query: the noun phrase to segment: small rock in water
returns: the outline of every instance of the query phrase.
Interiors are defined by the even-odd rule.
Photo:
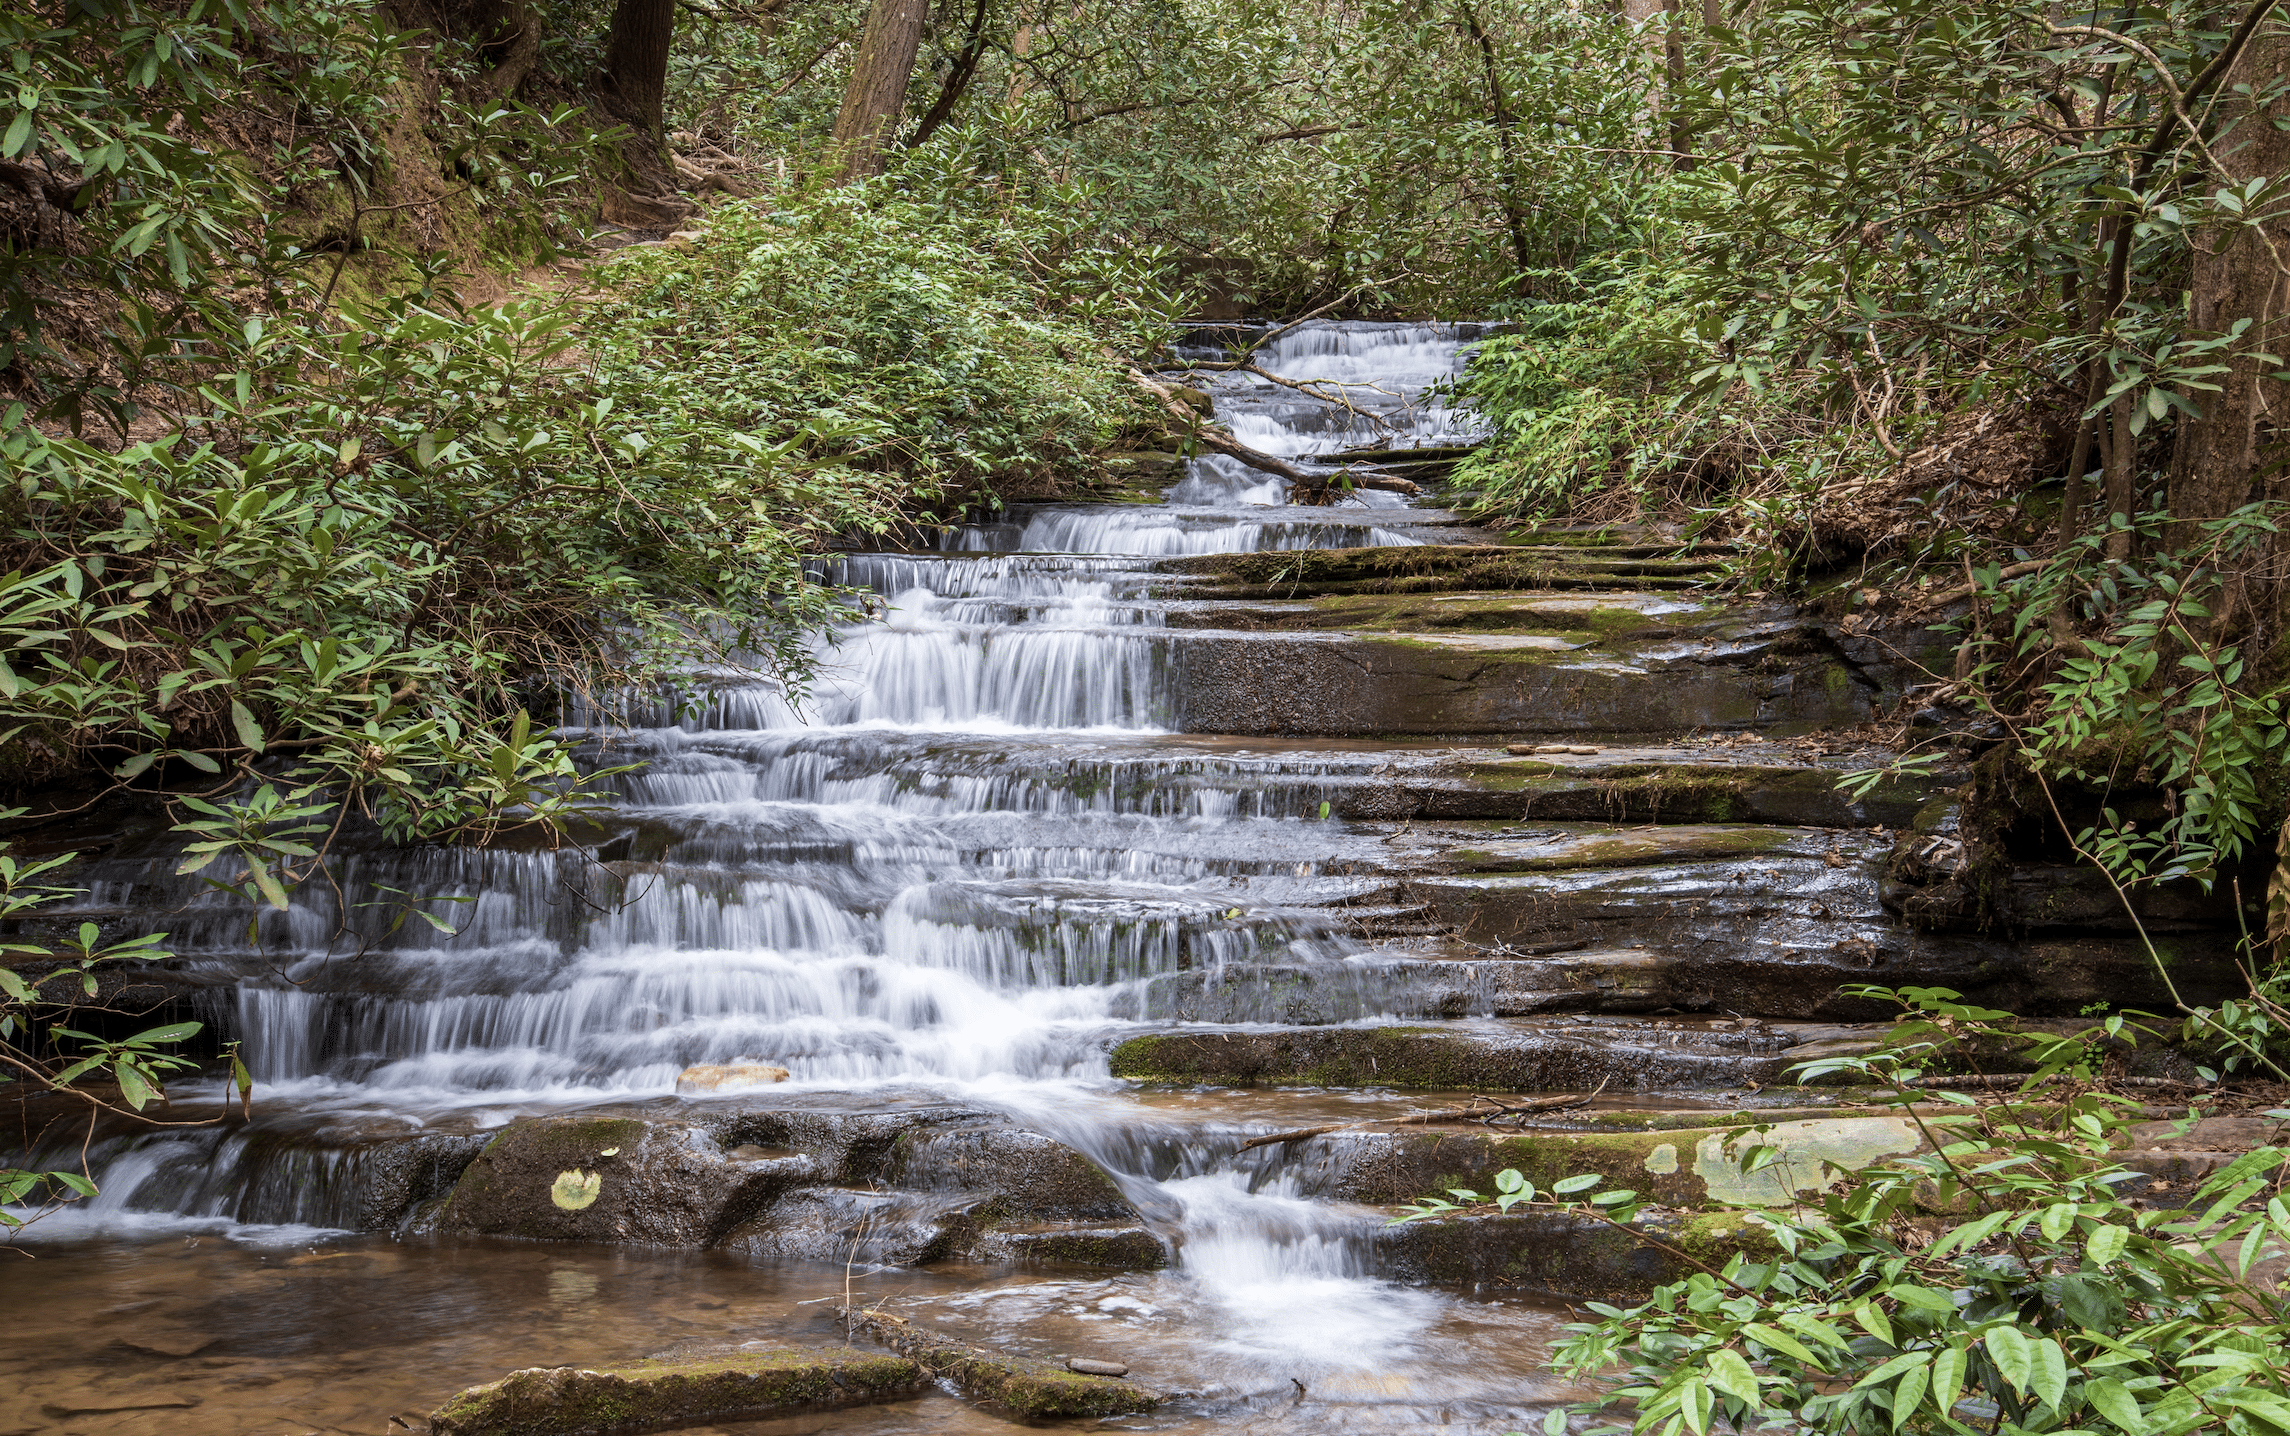
[[[1126,1377],[1130,1369],[1126,1364],[1071,1356],[1065,1363],[1068,1369],[1080,1374],[1114,1377]]]
[[[1518,743],[1505,746],[1506,754],[1521,756],[1532,755],[1595,755],[1602,751],[1599,747],[1587,745]]]
[[[743,1060],[725,1064],[705,1064],[688,1067],[677,1078],[675,1089],[679,1094],[734,1091],[787,1081],[790,1075],[787,1069],[774,1065]]]

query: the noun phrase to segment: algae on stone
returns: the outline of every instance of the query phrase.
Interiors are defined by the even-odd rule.
[[[1049,1361],[994,1352],[960,1343],[924,1330],[899,1317],[881,1311],[861,1309],[847,1313],[856,1330],[871,1336],[932,1372],[953,1382],[966,1396],[998,1404],[1029,1420],[1069,1417],[1100,1417],[1153,1411],[1164,1399],[1157,1393],[1124,1380],[1076,1373]]]
[[[609,1433],[662,1430],[824,1407],[904,1398],[927,1388],[928,1378],[916,1362],[895,1356],[848,1350],[805,1351],[788,1349],[690,1361],[642,1362],[601,1372],[572,1367],[527,1369],[457,1394],[431,1417],[433,1436],[605,1436]]]

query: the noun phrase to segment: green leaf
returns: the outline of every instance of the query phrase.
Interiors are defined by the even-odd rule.
[[[287,892],[267,866],[259,861],[251,861],[250,874],[255,884],[274,909],[282,911],[289,909],[290,901]]]
[[[1961,1394],[1967,1361],[1964,1348],[1952,1346],[1940,1352],[1932,1364],[1931,1389],[1934,1404],[1941,1416],[1946,1417],[1954,1408]]]
[[[122,1058],[115,1063],[114,1072],[124,1098],[131,1107],[139,1111],[151,1101],[156,1094],[131,1059]]]
[[[2083,1393],[2094,1409],[2107,1420],[2123,1431],[2143,1436],[2148,1426],[2136,1397],[2119,1381],[2111,1377],[2102,1377],[2087,1383]]]
[[[1919,1365],[1903,1374],[1893,1393],[1892,1427],[1897,1432],[1922,1403],[1931,1375],[1929,1366]]]
[[[1551,1189],[1556,1194],[1569,1195],[1588,1190],[1597,1186],[1604,1180],[1603,1175],[1592,1173],[1574,1175],[1556,1182]]]
[[[1989,1357],[2005,1380],[2016,1391],[2026,1391],[2034,1358],[2029,1339],[2015,1327],[2002,1326],[1990,1330],[1985,1337],[1985,1344]]]
[[[243,702],[235,699],[230,703],[230,717],[239,741],[245,746],[257,753],[264,751],[264,736],[251,711]]]
[[[2100,1226],[2091,1233],[2087,1241],[2086,1253],[2095,1265],[2104,1267],[2118,1258],[2124,1250],[2131,1234],[2127,1228],[2110,1224]]]
[[[1755,1375],[1740,1353],[1729,1348],[1712,1352],[1705,1366],[1706,1379],[1717,1389],[1746,1403],[1754,1410],[1759,1404],[1759,1389]]]
[[[1689,1377],[1680,1390],[1680,1408],[1688,1426],[1699,1436],[1706,1436],[1713,1404],[1711,1389],[1699,1377]]]
[[[2033,1344],[2031,1351],[2033,1362],[2031,1384],[2035,1393],[2044,1406],[2056,1411],[2064,1395],[2067,1382],[2067,1363],[2064,1350],[2056,1340],[2047,1338]]]
[[[1889,1346],[1897,1346],[1889,1318],[1873,1301],[1864,1303],[1853,1312],[1854,1318],[1865,1330]]]
[[[128,1041],[156,1045],[183,1041],[203,1029],[203,1024],[198,1022],[183,1022],[148,1030],[137,1034]]]
[[[0,138],[0,152],[11,158],[21,155],[28,144],[34,124],[34,113],[30,110],[20,110],[7,130],[4,138]]]
[[[1825,1369],[1819,1358],[1808,1348],[1789,1335],[1770,1325],[1751,1323],[1743,1327],[1743,1333],[1770,1349],[1783,1352],[1816,1369]]]

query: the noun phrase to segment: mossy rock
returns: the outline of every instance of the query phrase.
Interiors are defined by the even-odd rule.
[[[1774,1244],[1768,1230],[1739,1213],[1692,1215],[1655,1210],[1641,1213],[1625,1230],[1593,1218],[1560,1211],[1519,1209],[1512,1212],[1472,1211],[1408,1222],[1380,1233],[1375,1250],[1376,1271],[1387,1278],[1471,1289],[1505,1291],[1568,1301],[1641,1299],[1657,1286],[1684,1278],[1700,1266],[1721,1270],[1736,1252],[1755,1260],[1772,1252]]]
[[[927,1389],[930,1379],[917,1363],[900,1357],[852,1350],[809,1351],[788,1349],[692,1361],[643,1362],[602,1372],[571,1367],[526,1369],[455,1395],[430,1418],[434,1436],[603,1436],[607,1433],[655,1431],[811,1409],[905,1398]]]
[[[1316,1195],[1371,1204],[1391,1204],[1458,1188],[1493,1194],[1497,1172],[1514,1169],[1543,1191],[1574,1175],[1597,1174],[1604,1190],[1627,1189],[1663,1206],[1677,1208],[1782,1206],[1834,1183],[1834,1169],[1856,1169],[1918,1150],[1923,1143],[1913,1122],[1898,1116],[1820,1116],[1783,1119],[1745,1113],[1724,1127],[1591,1132],[1531,1131],[1512,1133],[1426,1128],[1329,1134],[1295,1155],[1299,1179]],[[1783,1159],[1773,1167],[1746,1176],[1740,1169],[1743,1155],[1760,1144],[1777,1148]],[[1750,1134],[1729,1139],[1729,1131],[1749,1127]]]
[[[1676,1033],[1647,1031],[1636,1044],[1562,1029],[1487,1026],[1455,1029],[1425,1026],[1299,1028],[1267,1031],[1192,1031],[1135,1037],[1117,1045],[1110,1055],[1111,1076],[1150,1081],[1221,1086],[1283,1085],[1523,1092],[1592,1090],[1604,1083],[1613,1091],[1722,1086],[1778,1080],[1791,1059],[1784,1050],[1767,1052],[1669,1043]]]
[[[961,1343],[922,1329],[899,1317],[876,1311],[852,1312],[856,1328],[951,1382],[968,1397],[994,1403],[1028,1420],[1082,1417],[1104,1417],[1153,1411],[1164,1399],[1159,1394],[1125,1380],[1080,1374],[1045,1360],[990,1351]]]
[[[730,1161],[710,1132],[685,1122],[597,1116],[520,1118],[493,1139],[465,1170],[433,1222],[436,1229],[447,1232],[685,1247],[710,1246],[792,1183],[809,1178],[815,1166],[799,1154],[777,1162]]]

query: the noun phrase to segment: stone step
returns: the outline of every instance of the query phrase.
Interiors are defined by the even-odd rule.
[[[1204,1026],[1128,1038],[1111,1049],[1112,1075],[1148,1082],[1234,1087],[1281,1086],[1414,1088],[1513,1092],[1590,1091],[1603,1084],[1615,1092],[1740,1089],[1781,1082],[1789,1066],[1807,1059],[1799,1050],[1821,1041],[1818,1056],[1845,1050],[1874,1050],[1882,1029],[1851,1031],[1783,1024],[1638,1023],[1533,1019],[1460,1021],[1440,1026],[1349,1026],[1276,1029]]]
[[[1845,728],[1864,723],[1890,700],[1884,674],[1871,675],[1845,659],[1822,630],[1784,618],[1719,625],[1702,636],[1575,650],[1533,633],[1449,633],[1396,636],[1192,633],[1171,644],[1177,727],[1190,733],[1275,734],[1359,738],[1398,735],[1675,735],[1699,731]]]
[[[1678,550],[1613,552],[1567,546],[1429,543],[1397,547],[1268,551],[1179,556],[1155,560],[1155,569],[1182,578],[1162,596],[1193,599],[1286,598],[1350,594],[1425,594],[1475,591],[1492,593],[1592,587],[1629,588],[1633,579],[1664,588],[1687,587],[1716,578],[1723,567],[1717,555],[1678,556]]]

